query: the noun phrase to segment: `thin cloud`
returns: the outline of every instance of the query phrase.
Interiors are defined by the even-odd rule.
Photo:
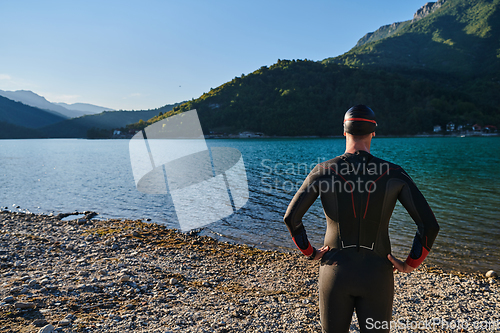
[[[11,80],[12,78],[10,75],[6,74],[0,74],[0,80]]]

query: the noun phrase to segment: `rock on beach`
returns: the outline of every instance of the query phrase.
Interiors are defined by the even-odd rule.
[[[53,325],[49,324],[45,326],[38,331],[38,333],[50,333],[54,332],[55,327]]]
[[[33,309],[37,306],[34,303],[30,302],[16,302],[14,305],[15,308],[22,309]]]
[[[64,214],[53,216],[6,212],[1,211],[0,219],[0,332],[215,332],[320,332],[318,304],[318,275],[319,263],[306,260],[298,252],[284,252],[260,250],[250,246],[219,242],[209,237],[183,233],[160,226],[139,221],[85,219],[85,224],[78,220],[61,220]],[[408,323],[438,318],[442,323],[462,320],[472,325],[476,322],[497,320],[500,329],[500,306],[499,283],[490,283],[485,274],[470,274],[445,272],[435,267],[423,265],[410,274],[395,274],[395,292],[393,320]],[[350,332],[360,332],[354,315]],[[442,326],[437,326],[425,332],[443,332]],[[397,327],[390,332],[408,332],[413,330]]]
[[[489,271],[484,275],[488,278],[492,278],[494,279],[498,278],[498,274],[495,271],[491,270]]]

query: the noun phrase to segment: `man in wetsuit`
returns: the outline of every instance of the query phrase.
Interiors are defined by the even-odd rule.
[[[344,154],[317,165],[309,174],[289,205],[285,215],[284,220],[296,245],[309,260],[321,260],[319,276],[320,317],[323,333],[348,332],[354,310],[356,311],[361,332],[388,332],[391,319],[394,288],[393,270],[408,273],[420,265],[429,252],[439,230],[439,226],[426,200],[406,172],[399,166],[370,155],[370,145],[376,126],[375,115],[371,109],[363,105],[357,105],[347,111],[344,118],[344,134],[346,138],[346,150]],[[405,262],[392,256],[388,230],[388,224],[397,200],[401,202],[417,225],[417,230],[411,251]],[[320,195],[327,222],[324,246],[317,250],[309,243],[301,218]]]

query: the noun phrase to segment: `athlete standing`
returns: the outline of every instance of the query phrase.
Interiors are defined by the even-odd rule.
[[[289,205],[285,215],[284,220],[296,245],[309,260],[321,260],[319,276],[319,297],[321,325],[324,333],[348,332],[354,310],[356,311],[361,332],[388,332],[390,329],[376,329],[391,322],[394,288],[393,270],[408,273],[420,265],[429,252],[439,230],[439,226],[426,200],[406,172],[399,166],[370,155],[370,145],[377,126],[374,111],[363,105],[357,105],[347,111],[344,118],[344,134],[346,138],[346,150],[344,154],[317,165],[309,174]],[[392,256],[388,230],[388,224],[397,200],[401,202],[417,225],[417,230],[411,251],[405,262]],[[323,247],[317,250],[309,243],[302,221],[303,216],[319,195],[328,222]]]

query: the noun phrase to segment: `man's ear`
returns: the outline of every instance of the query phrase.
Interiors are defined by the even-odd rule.
[[[343,132],[343,136],[346,136],[346,132]]]
[[[372,132],[372,137],[375,137],[376,135],[376,133],[374,132]]]

